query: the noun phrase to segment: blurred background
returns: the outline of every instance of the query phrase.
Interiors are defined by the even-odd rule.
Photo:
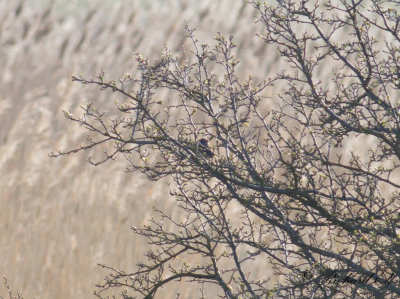
[[[108,78],[118,79],[126,73],[135,74],[132,54],[139,52],[153,61],[158,60],[165,45],[178,55],[182,46],[191,44],[185,37],[184,24],[197,29],[196,34],[200,41],[212,43],[217,31],[226,36],[233,35],[238,47],[238,55],[241,60],[240,71],[243,78],[251,73],[258,81],[275,72],[280,65],[278,52],[269,50],[256,33],[262,32],[261,23],[255,23],[256,11],[242,0],[173,0],[169,1],[109,0],[30,0],[22,1],[2,0],[0,4],[0,247],[0,275],[7,278],[11,289],[21,291],[25,298],[91,298],[95,287],[108,272],[100,268],[96,263],[103,263],[130,272],[147,248],[145,240],[133,234],[129,227],[144,224],[152,215],[154,206],[168,213],[176,212],[174,200],[168,197],[168,181],[150,182],[142,175],[125,172],[126,163],[123,159],[96,167],[87,164],[88,152],[56,159],[48,158],[51,151],[74,149],[84,142],[85,130],[64,119],[62,108],[76,115],[81,113],[80,106],[92,102],[104,111],[114,111],[116,96],[98,89],[71,82],[71,75],[95,76],[103,70]],[[8,296],[5,287],[0,284],[0,296]],[[189,292],[182,291],[182,298],[190,298]]]

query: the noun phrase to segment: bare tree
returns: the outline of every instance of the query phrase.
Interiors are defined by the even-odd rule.
[[[193,30],[187,29],[189,38],[193,41],[192,51],[184,51],[178,59],[166,50],[160,62],[154,65],[139,55],[135,56],[141,73],[137,77],[127,76],[118,82],[104,80],[104,73],[95,79],[73,77],[74,81],[96,85],[124,96],[127,102],[118,105],[119,116],[107,120],[92,104],[84,107],[83,116],[77,118],[66,112],[66,117],[88,129],[97,139],[88,138],[88,144],[68,152],[59,152],[53,156],[70,154],[112,142],[115,150],[106,153],[104,160],[90,162],[96,165],[123,154],[129,162],[129,170],[143,172],[153,181],[168,176],[176,183],[170,193],[177,201],[184,217],[177,220],[161,211],[151,224],[132,230],[146,238],[155,248],[146,254],[147,262],[138,263],[135,273],[128,273],[106,266],[111,272],[96,294],[102,299],[104,290],[123,286],[122,298],[154,298],[161,287],[178,280],[219,287],[220,298],[398,298],[400,294],[399,178],[400,138],[399,104],[396,96],[400,87],[400,20],[397,1],[281,1],[275,5],[266,5],[254,0],[249,2],[258,12],[266,33],[261,37],[286,60],[286,70],[263,82],[257,83],[251,78],[243,82],[238,78],[233,39],[217,35],[215,47],[197,42]],[[271,85],[283,81],[287,85],[280,94],[266,96]],[[256,266],[274,269],[271,282],[262,274],[253,273]],[[175,95],[173,100],[160,99],[158,91],[169,88]],[[330,73],[329,82],[324,82],[318,74],[327,69]],[[352,148],[347,146],[356,140],[369,140]],[[166,221],[174,225],[175,231],[165,230]]]

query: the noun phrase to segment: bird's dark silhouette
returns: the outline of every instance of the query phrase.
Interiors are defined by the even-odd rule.
[[[214,154],[210,149],[208,144],[208,140],[207,140],[204,138],[203,138],[198,141],[198,147],[201,153],[205,155],[207,158],[211,158],[215,155]]]

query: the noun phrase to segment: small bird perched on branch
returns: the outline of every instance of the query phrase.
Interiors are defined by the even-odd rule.
[[[198,147],[201,153],[205,155],[207,158],[211,158],[215,155],[214,154],[210,149],[208,144],[208,140],[207,140],[204,138],[203,138],[198,141]]]

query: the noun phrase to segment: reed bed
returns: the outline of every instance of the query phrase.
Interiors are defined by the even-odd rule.
[[[123,159],[94,168],[87,163],[88,153],[74,155],[67,158],[51,159],[48,155],[52,150],[74,148],[84,141],[85,130],[72,124],[65,119],[61,110],[65,109],[74,114],[80,113],[80,105],[91,102],[107,111],[113,111],[115,99],[114,95],[73,83],[70,78],[72,74],[83,74],[92,77],[104,69],[107,78],[119,78],[128,72],[134,74],[133,55],[136,51],[157,61],[165,45],[177,54],[187,42],[184,30],[185,23],[197,29],[197,38],[210,43],[218,31],[223,35],[233,35],[238,46],[237,54],[242,61],[240,70],[243,77],[252,74],[258,81],[276,72],[282,65],[278,53],[264,44],[255,34],[262,31],[261,25],[254,22],[255,11],[241,1],[223,0],[204,0],[142,1],[36,0],[16,1],[6,0],[0,2],[0,63],[2,71],[0,78],[0,275],[7,277],[11,288],[21,290],[26,298],[91,298],[95,285],[108,273],[96,265],[102,263],[130,271],[147,248],[144,239],[138,239],[129,228],[142,224],[153,215],[152,205],[173,214],[175,205],[174,200],[168,197],[168,181],[149,182],[142,175],[123,172],[126,164]],[[189,290],[181,289],[183,298],[191,298]],[[164,291],[167,298],[176,291],[172,288]],[[6,289],[0,285],[0,296],[6,296]],[[267,269],[257,268],[256,272],[268,274]],[[321,78],[329,75],[326,70],[321,70]],[[95,157],[102,152],[94,152]],[[184,286],[176,284],[177,289]]]

